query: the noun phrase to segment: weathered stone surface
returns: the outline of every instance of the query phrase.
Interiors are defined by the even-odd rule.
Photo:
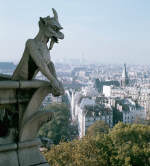
[[[0,153],[10,151],[16,150],[17,148],[17,144],[15,143],[12,143],[8,144],[0,144]]]
[[[25,121],[37,111],[45,97],[46,96],[51,92],[51,91],[50,87],[42,87],[38,88],[32,96],[32,97],[29,103],[28,104],[28,105],[25,112],[22,120],[22,124],[26,122]]]
[[[6,89],[4,90],[11,89],[28,89],[33,88],[46,87],[51,86],[50,82],[41,80],[38,80],[34,79],[36,80],[24,81],[21,80],[17,81],[13,81],[9,80],[5,81],[0,81],[0,89],[2,90]]]
[[[24,142],[20,142],[18,146],[18,154],[19,162],[21,166],[27,166],[39,164],[46,163],[46,161],[44,157],[42,155],[39,150],[39,146],[41,143],[39,139],[36,139],[32,140]]]
[[[0,116],[2,112],[9,113],[10,117],[12,113],[17,111],[18,115],[16,120],[13,122],[13,118],[12,121],[13,123],[19,121],[18,122],[19,128],[20,129],[17,137],[13,134],[16,129],[17,132],[17,125],[16,127],[7,125],[9,127],[8,136],[2,137],[0,137],[0,166],[19,166],[42,165],[47,165],[47,163],[45,159],[41,154],[38,148],[40,143],[40,141],[35,140],[28,140],[36,137],[38,130],[43,123],[44,122],[48,120],[51,120],[52,116],[52,113],[47,111],[40,111],[38,110],[41,103],[44,98],[50,91],[49,84],[39,81],[40,83],[40,87],[37,81],[36,87],[37,88],[31,88],[29,87],[34,87],[33,81],[31,81],[31,86],[30,85],[30,81],[26,82],[26,84],[24,84],[26,88],[17,88],[15,87],[7,89],[2,90],[0,86],[0,91],[2,91],[6,101],[5,103],[3,102],[0,103]],[[6,144],[9,143],[13,143],[17,138],[18,136],[19,141],[23,141],[27,140],[29,141],[25,142],[18,142],[18,144]],[[16,102],[12,103],[12,101],[10,101],[10,96]],[[24,119],[26,120],[23,120],[24,115],[26,115]],[[20,134],[20,140],[19,137],[19,132]],[[14,161],[12,163],[12,160],[16,160]],[[1,95],[2,99],[4,98]],[[38,85],[39,87],[38,89],[37,87]],[[1,121],[2,123],[2,118]]]
[[[19,166],[18,161],[17,152],[15,151],[7,151],[5,152],[0,152],[0,166]]]
[[[52,112],[48,111],[39,111],[34,114],[28,119],[26,121],[22,126],[22,127],[19,134],[19,139],[20,141],[24,141],[35,138],[39,129],[42,125],[45,122],[52,119],[53,117],[53,116]]]
[[[27,141],[23,142],[20,142],[18,145],[14,143],[10,144],[8,144],[0,145],[0,166],[25,166],[38,165],[49,166],[47,162],[40,152],[39,150],[39,146],[41,143],[42,142],[38,139],[35,139]]]
[[[42,18],[40,16],[39,25],[39,32],[35,38],[27,40],[25,47],[25,49],[21,60],[13,74],[12,79],[13,80],[32,80],[37,74],[40,71],[45,75],[50,82],[52,89],[52,94],[56,96],[63,95],[64,93],[64,89],[61,83],[57,78],[57,77],[54,65],[50,58],[50,54],[49,50],[53,48],[54,43],[57,43],[59,39],[63,39],[64,38],[64,34],[59,31],[63,28],[62,27],[59,22],[57,13],[55,9],[51,9],[53,10],[54,17],[46,16],[48,17]],[[47,45],[50,39],[51,39],[49,49]]]
[[[16,152],[17,148],[17,145],[13,143],[13,144],[0,145],[0,166],[19,166],[18,161],[17,150]]]
[[[17,101],[16,95],[16,91],[15,91],[12,89],[4,89],[0,88],[0,104],[10,104],[18,102]]]
[[[0,81],[0,89],[4,89],[5,88],[6,89],[10,89],[19,88],[19,82],[17,81],[12,81],[8,80],[10,81]]]
[[[36,165],[39,166],[49,166],[49,164],[47,163],[43,164]]]

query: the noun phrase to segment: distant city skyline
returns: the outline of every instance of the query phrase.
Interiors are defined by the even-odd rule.
[[[38,21],[40,16],[44,17],[52,14],[51,8],[55,8],[58,13],[60,22],[64,28],[65,39],[58,44],[55,44],[51,54],[52,60],[57,61],[60,59],[83,59],[92,63],[105,63],[120,64],[125,62],[128,64],[150,64],[150,45],[149,47],[150,39],[150,1],[148,0],[143,1],[139,0],[128,0],[124,1],[116,0],[105,0],[107,1],[99,0],[77,0],[75,1],[71,0],[66,2],[65,0],[57,1],[59,0],[49,1],[48,0],[42,1],[38,0],[26,1],[20,1],[14,0],[12,1],[2,1],[0,7],[0,18],[1,22],[0,39],[0,61],[6,61],[18,63],[22,55],[25,45],[26,39],[35,37],[35,36],[38,31]]]

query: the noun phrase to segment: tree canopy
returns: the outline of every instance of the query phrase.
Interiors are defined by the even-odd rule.
[[[77,128],[70,120],[70,112],[68,108],[65,104],[61,103],[62,104],[55,103],[54,104],[50,104],[45,107],[45,110],[49,110],[53,112],[53,119],[47,123],[43,125],[39,131],[39,136],[44,137],[50,138],[54,143],[54,144],[58,144],[61,140],[65,141],[69,141],[76,137],[77,133]]]
[[[100,133],[108,133],[109,129],[109,127],[104,121],[100,120],[97,121],[90,126],[88,128],[86,132],[86,135],[91,136],[95,136]]]
[[[53,146],[50,151],[44,154],[50,165],[55,166],[93,166],[91,165],[98,166],[142,166],[150,166],[150,126],[140,124],[126,125],[128,124],[119,123],[110,131],[106,134],[101,133],[95,136],[86,136],[80,140],[75,140],[71,142],[65,143],[61,143],[57,146]]]

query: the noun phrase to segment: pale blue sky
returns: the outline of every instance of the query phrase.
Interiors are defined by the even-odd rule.
[[[83,56],[89,61],[93,62],[95,61],[101,63],[124,63],[122,62],[138,64],[143,63],[150,64],[150,0],[25,0],[20,1],[18,0],[0,0],[0,18],[1,22],[0,31],[0,49],[1,53],[0,57],[0,61],[9,61],[18,62],[20,59],[24,49],[25,41],[29,38],[33,38],[38,31],[38,20],[40,16],[44,17],[52,13],[51,8],[55,8],[58,13],[60,22],[64,28],[65,39],[55,46],[51,53],[52,60],[62,59],[79,58]]]

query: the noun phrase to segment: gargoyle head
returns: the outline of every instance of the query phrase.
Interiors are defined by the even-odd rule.
[[[63,29],[58,20],[58,16],[56,10],[54,9],[52,9],[54,16],[52,17],[48,16],[43,18],[41,17],[40,16],[39,25],[40,29],[48,39],[52,39],[51,40],[50,44],[49,49],[52,49],[53,45],[55,44],[53,43],[58,43],[59,38],[60,39],[64,39],[64,35],[61,31],[60,33],[60,30]]]

